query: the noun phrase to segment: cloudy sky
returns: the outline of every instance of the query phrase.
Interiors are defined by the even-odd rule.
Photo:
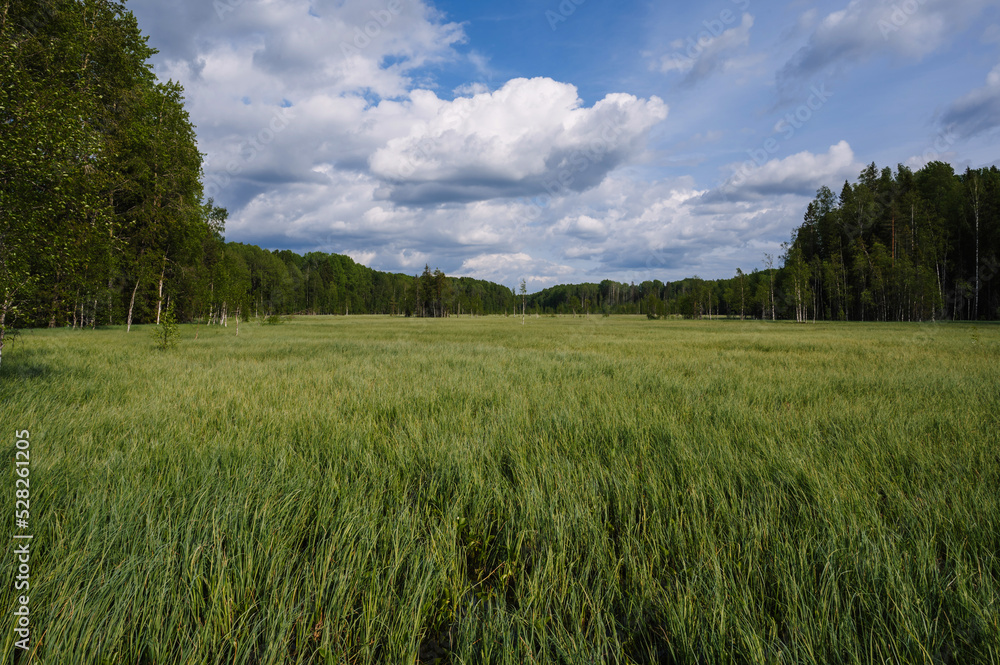
[[[864,164],[919,166],[936,158],[962,169],[1000,162],[1000,0],[835,0],[831,2],[732,0],[706,2],[575,0],[133,0],[128,5],[159,54],[154,58],[157,75],[182,82],[205,159],[206,191],[230,211],[226,238],[270,248],[343,253],[376,269],[415,274],[425,266],[515,286],[523,276],[533,291],[559,282],[727,277],[761,266],[764,253],[778,254],[817,188],[856,178]]]

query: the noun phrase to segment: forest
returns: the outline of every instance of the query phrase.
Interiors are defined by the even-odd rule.
[[[425,271],[420,277],[377,272],[341,256],[315,252],[304,255],[224,241],[227,211],[204,199],[202,160],[179,83],[157,81],[148,60],[155,52],[124,5],[106,0],[10,0],[0,3],[0,250],[0,348],[10,327],[76,327],[157,322],[168,306],[180,321],[202,318],[222,323],[231,315],[306,313],[392,313],[440,316],[455,313],[489,313],[513,309],[513,292],[497,284]]]
[[[604,280],[599,284],[559,285],[528,296],[527,308],[538,313],[614,313],[682,316],[696,318],[718,316],[767,319],[873,321],[974,320],[1000,318],[1000,286],[995,279],[1000,271],[1000,171],[995,166],[956,174],[951,165],[933,161],[916,172],[901,164],[896,171],[871,164],[862,171],[856,183],[845,182],[839,195],[824,185],[807,207],[802,225],[794,230],[775,266],[773,256],[764,256],[765,269],[745,273],[738,268],[734,278],[707,281],[695,277],[671,283],[647,281],[637,285]]]
[[[507,286],[426,269],[418,276],[375,271],[342,255],[271,250],[224,240],[227,211],[204,197],[200,154],[179,83],[157,81],[148,60],[155,52],[124,5],[106,0],[5,0],[0,18],[0,345],[11,327],[77,327],[158,322],[167,306],[180,321],[226,322],[230,316],[302,314],[378,314],[428,316],[513,313],[522,307],[534,314],[634,314],[657,318],[664,316],[866,321],[906,321],[940,319],[996,319],[1000,314],[1000,172],[994,167],[957,173],[947,163],[933,162],[916,171],[899,164],[895,172],[872,164],[837,194],[822,186],[779,256],[764,256],[764,268],[718,280],[647,281],[639,284],[610,281],[556,286],[521,298]]]

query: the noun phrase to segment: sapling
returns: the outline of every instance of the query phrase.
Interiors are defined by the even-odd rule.
[[[175,346],[180,336],[178,327],[173,312],[173,303],[170,303],[161,317],[160,323],[152,330],[151,335],[156,343],[156,347],[162,351]]]

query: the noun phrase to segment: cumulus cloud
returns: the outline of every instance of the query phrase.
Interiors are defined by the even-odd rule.
[[[752,162],[729,165],[735,174],[722,186],[706,195],[706,201],[719,200],[745,200],[760,199],[766,196],[796,195],[803,196],[812,195],[822,185],[832,186],[844,180],[856,177],[863,167],[855,158],[852,148],[846,141],[840,141],[823,154],[815,154],[805,151],[780,159],[768,161],[758,166]]]
[[[583,190],[600,182],[608,172],[637,155],[650,129],[667,116],[667,107],[659,98],[639,99],[629,94],[610,94],[589,108],[583,107],[575,86],[546,78],[513,79],[497,90],[444,102],[425,90],[413,95],[412,111],[415,122],[408,135],[392,139],[370,156],[371,173],[389,183],[382,195],[394,201],[407,204],[486,199],[508,196],[529,196],[546,191]]]
[[[379,202],[372,197],[378,183],[370,176],[358,175],[353,182],[333,171],[328,188],[310,184],[285,188],[254,198],[241,219],[240,235],[266,244],[270,234],[283,233],[280,245],[345,253],[380,269],[414,273],[428,263],[454,275],[464,275],[513,285],[524,276],[533,289],[568,281],[613,278],[630,281],[675,279],[693,274],[707,276],[731,274],[734,265],[753,266],[764,250],[773,250],[800,217],[808,196],[786,196],[776,200],[713,200],[688,177],[667,181],[639,181],[615,171],[594,189],[554,199],[542,210],[523,200],[495,200],[418,209]]]
[[[964,0],[958,3],[951,0],[851,0],[845,8],[828,14],[811,34],[806,44],[798,50],[778,73],[779,84],[789,85],[821,72],[857,64],[879,54],[888,53],[909,60],[918,60],[947,44],[958,33],[968,28],[984,9],[994,3],[990,0]]]
[[[466,259],[458,269],[457,274],[497,282],[509,282],[512,275],[517,275],[526,280],[530,290],[553,285],[560,280],[576,273],[577,269],[571,266],[558,264],[544,259],[536,258],[524,252],[511,253],[483,254]]]
[[[344,250],[343,254],[349,257],[357,263],[362,264],[367,266],[371,264],[372,260],[376,258],[377,254],[376,252],[368,250]]]
[[[157,60],[167,68],[173,63],[205,60],[248,43],[248,36],[252,36],[251,64],[258,75],[277,75],[285,88],[305,89],[321,84],[346,89],[360,87],[374,88],[381,96],[405,92],[405,75],[431,62],[454,57],[453,46],[466,40],[462,26],[447,20],[427,2],[392,0],[287,0],[280,2],[265,0],[217,0],[213,2],[162,3],[155,0],[133,0],[129,7],[144,17],[143,27],[161,52]]]
[[[258,0],[220,0],[214,3],[179,2],[169,8],[149,0],[137,0],[131,5],[161,52],[156,58],[158,76],[178,80],[185,86],[188,109],[198,129],[200,151],[206,154],[205,172],[210,191],[220,203],[236,211],[273,186],[289,183],[325,182],[317,173],[329,165],[342,170],[367,170],[369,155],[391,138],[407,134],[415,121],[409,109],[391,100],[407,100],[414,86],[413,73],[431,63],[459,58],[454,47],[466,39],[461,25],[451,22],[425,2],[393,0],[289,0],[281,2]]]
[[[779,201],[710,201],[706,191],[697,189],[689,177],[666,181],[642,182],[615,174],[594,190],[567,201],[551,210],[551,222],[544,231],[544,245],[561,248],[563,261],[570,264],[588,266],[593,279],[602,279],[612,275],[619,280],[639,283],[650,279],[671,280],[694,274],[709,275],[731,274],[736,265],[749,266],[759,263],[762,247],[770,251],[784,240],[808,199],[794,196],[785,197]]]
[[[515,79],[492,92],[481,81],[458,88],[455,100],[446,100],[416,84],[410,75],[432,62],[460,57],[453,47],[465,39],[461,26],[450,22],[425,2],[341,0],[326,2],[240,2],[221,0],[222,16],[187,6],[163,25],[186,26],[188,31],[163,27],[159,74],[185,84],[190,112],[197,125],[209,193],[236,212],[275,186],[326,182],[323,174],[329,169],[367,174],[375,178],[374,199],[407,205],[481,201],[499,197],[532,196],[545,191],[579,191],[597,184],[609,171],[638,157],[650,128],[666,117],[667,108],[659,98],[641,99],[625,94],[610,94],[589,108],[583,106],[574,86],[547,78]],[[155,16],[163,7],[148,5],[141,9]]]
[[[997,65],[987,76],[986,85],[974,90],[952,103],[941,116],[941,124],[952,133],[963,138],[972,137],[994,129],[1000,125],[1000,65]]]
[[[366,264],[383,269],[410,272],[428,262],[452,274],[469,255],[515,253],[530,245],[532,235],[526,210],[531,206],[524,202],[499,200],[437,206],[432,208],[413,208],[377,200],[375,196],[380,181],[369,175],[328,169],[322,174],[325,183],[298,183],[272,188],[255,196],[229,224],[227,230],[237,234],[241,240],[264,245],[342,253],[364,257]]]
[[[674,279],[695,273],[705,276],[731,275],[734,265],[750,266],[800,219],[805,186],[776,172],[778,199],[759,198],[768,189],[761,173],[738,197],[716,197],[695,186],[693,177],[644,181],[635,167],[646,158],[647,137],[668,115],[662,100],[613,93],[586,107],[575,86],[548,78],[514,79],[498,87],[478,82],[456,88],[454,100],[442,98],[426,64],[465,57],[455,47],[465,39],[463,31],[421,0],[409,0],[394,14],[387,0],[318,0],[181,2],[174,11],[150,0],[132,0],[162,51],[157,72],[183,82],[205,160],[207,192],[230,209],[228,237],[265,246],[344,253],[374,268],[414,274],[428,264],[455,275],[467,275],[514,285],[521,276],[534,288],[583,279]],[[753,17],[734,18],[685,74],[704,77],[723,67],[747,44]],[[692,135],[690,145],[705,145],[723,138],[718,131]],[[230,8],[217,16],[216,4]]]

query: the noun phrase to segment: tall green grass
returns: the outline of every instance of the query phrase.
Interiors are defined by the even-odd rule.
[[[428,320],[316,316],[277,326],[201,327],[184,326],[178,348],[157,352],[145,330],[29,331],[5,354],[0,379],[0,441],[13,459],[15,428],[31,430],[33,663],[1000,663],[1000,330],[997,326],[649,321],[635,318],[492,318]],[[10,544],[0,561],[3,663],[13,661],[14,560]],[[13,464],[3,474],[10,498],[0,523],[13,534]]]

